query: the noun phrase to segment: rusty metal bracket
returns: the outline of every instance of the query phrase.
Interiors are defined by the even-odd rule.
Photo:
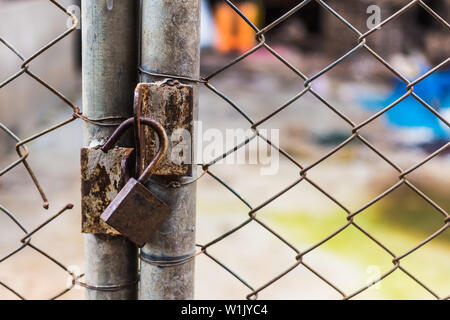
[[[134,173],[134,166],[135,160],[134,149],[130,148],[116,147],[105,154],[100,148],[81,148],[81,169],[82,217],[82,232],[85,233],[115,235],[121,234],[101,220],[100,216],[119,192],[123,186]]]
[[[138,85],[139,90],[142,97],[142,106],[140,112],[142,117],[152,118],[162,124],[166,132],[169,139],[169,143],[168,150],[154,174],[165,176],[191,176],[193,173],[193,152],[192,148],[193,144],[192,140],[194,127],[194,91],[192,86],[183,84],[176,80],[170,79],[166,79],[162,81],[151,83],[142,83]],[[154,157],[157,151],[157,137],[149,128],[141,127],[141,145],[142,159],[141,168],[145,167]]]

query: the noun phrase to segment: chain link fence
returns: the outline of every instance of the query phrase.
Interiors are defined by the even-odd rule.
[[[408,97],[412,97],[448,127],[449,121],[414,91],[414,87],[431,75],[448,64],[449,57],[412,82],[368,45],[367,39],[371,34],[383,32],[385,26],[412,8],[420,6],[448,31],[450,24],[422,0],[406,1],[402,8],[384,20],[377,26],[364,33],[360,31],[350,23],[325,0],[304,0],[276,20],[261,29],[251,22],[232,1],[224,1],[254,32],[257,43],[252,49],[208,75],[199,79],[187,79],[171,75],[150,73],[140,68],[140,72],[146,72],[152,75],[192,81],[202,84],[240,114],[248,123],[249,128],[253,130],[253,135],[213,161],[201,165],[202,172],[197,179],[209,175],[235,196],[248,208],[248,216],[237,226],[206,243],[198,245],[198,252],[191,259],[204,255],[231,274],[237,280],[249,289],[247,299],[256,299],[258,294],[297,268],[305,268],[311,272],[311,277],[317,277],[334,290],[345,299],[356,297],[369,288],[394,273],[403,273],[437,299],[448,299],[450,296],[439,295],[435,290],[402,265],[402,260],[411,255],[447,230],[450,223],[448,212],[426,194],[408,178],[411,174],[437,156],[445,152],[450,146],[449,142],[410,168],[402,168],[366,138],[361,130],[395,107]],[[405,93],[394,102],[360,123],[356,123],[318,93],[314,88],[315,81],[348,58],[360,51],[364,51],[372,56],[395,77],[403,81],[405,85]],[[290,18],[311,2],[315,2],[321,6],[326,13],[337,18],[355,38],[355,46],[339,58],[315,74],[308,76],[291,63],[266,42],[265,35],[271,30]],[[268,51],[302,80],[305,86],[297,95],[271,113],[260,119],[253,119],[231,98],[212,85],[211,81],[233,66],[263,48]],[[332,150],[309,165],[302,164],[291,155],[259,132],[259,127],[290,106],[307,93],[315,97],[319,107],[325,108],[336,115],[348,125],[348,137]],[[357,210],[351,210],[309,176],[309,171],[317,167],[354,141],[358,141],[369,148],[373,153],[390,166],[398,173],[398,181]],[[442,219],[442,226],[423,241],[404,252],[395,252],[359,224],[356,220],[367,209],[402,186],[410,189],[419,197],[431,205]],[[320,241],[307,248],[298,248],[258,217],[259,211],[301,183],[308,184],[333,202],[337,208],[343,211],[342,224]],[[272,148],[298,168],[298,179],[262,203],[253,206],[230,185],[214,172],[214,165],[249,144],[254,139],[262,139]],[[304,260],[307,256],[348,228],[354,228],[392,257],[392,268],[367,285],[352,292],[346,292],[330,280],[328,276]],[[245,279],[230,268],[217,257],[210,254],[209,249],[239,230],[244,230],[250,224],[257,223],[292,251],[292,263],[281,273],[257,287],[252,285]],[[16,73],[0,83],[0,90],[7,90],[7,85],[20,77],[29,76],[67,105],[72,113],[65,121],[54,125],[25,139],[20,138],[4,124],[0,122],[0,127],[16,144],[17,159],[0,171],[0,176],[14,174],[12,170],[18,166],[24,166],[42,199],[44,208],[48,208],[48,201],[45,192],[27,160],[32,154],[28,152],[27,144],[37,139],[44,139],[46,135],[76,120],[87,121],[100,125],[114,126],[113,119],[89,119],[83,115],[79,108],[59,91],[44,80],[45,76],[35,74],[31,70],[36,58],[53,47],[60,41],[68,36],[77,28],[78,19],[55,0],[48,0],[49,4],[56,6],[62,13],[72,19],[73,26],[27,58],[14,45],[14,39],[5,39],[0,34],[0,42],[20,59],[21,64]],[[0,258],[0,264],[27,248],[31,248],[54,264],[63,269],[73,279],[72,285],[57,292],[49,299],[57,299],[72,289],[75,285],[80,284],[82,275],[76,275],[66,266],[54,257],[32,243],[32,238],[36,233],[45,232],[46,227],[59,216],[73,208],[73,204],[67,204],[56,214],[33,229],[29,229],[7,208],[0,205],[1,212],[23,232],[23,238],[18,240],[16,248]],[[0,285],[21,299],[25,299],[25,293],[16,291],[13,283],[7,283],[0,279]]]

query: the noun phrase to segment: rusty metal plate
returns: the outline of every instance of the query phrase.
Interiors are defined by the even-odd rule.
[[[117,235],[121,234],[119,232],[108,225],[100,219],[101,215],[118,193],[123,184],[122,169],[122,162],[132,154],[133,149],[117,147],[106,153],[102,152],[99,148],[81,148],[81,179],[82,207],[82,233]]]
[[[165,175],[188,176],[192,175],[193,151],[192,152],[194,99],[193,86],[182,84],[175,80],[166,80],[161,82],[142,84],[143,88],[143,103],[141,113],[143,117],[148,117],[160,122],[163,126],[169,139],[169,145],[166,155],[159,165],[154,174],[157,175]],[[157,151],[157,136],[149,127],[143,127],[141,146],[142,158],[142,168],[149,164],[154,157]],[[184,161],[173,161],[177,156],[181,148],[186,153],[181,155]],[[181,132],[188,133],[188,136],[178,134]],[[186,147],[180,148],[180,143]]]
[[[170,207],[158,198],[142,184],[131,177],[127,184],[121,190],[109,205],[101,216],[101,219],[111,226],[120,231],[122,236],[126,237],[140,247],[144,246],[150,239],[163,222],[167,220],[171,212]]]

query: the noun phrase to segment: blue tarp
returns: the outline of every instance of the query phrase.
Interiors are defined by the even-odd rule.
[[[440,120],[413,97],[409,96],[407,98],[384,114],[390,124],[397,127],[420,128],[426,128],[431,129],[435,139],[445,139],[450,137],[450,131],[447,125]],[[432,74],[417,84],[414,88],[415,93],[438,112],[442,115],[447,114],[450,110],[450,71],[439,71]],[[392,91],[387,97],[377,98],[362,99],[363,105],[369,109],[378,111],[390,105],[406,93],[406,84],[402,81],[398,79],[392,81]],[[422,75],[428,71],[424,68],[422,68]]]

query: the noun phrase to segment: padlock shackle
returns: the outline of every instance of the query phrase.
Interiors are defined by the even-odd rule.
[[[106,153],[107,152],[112,149],[120,138],[130,127],[134,125],[134,118],[129,118],[121,123],[118,127],[108,139],[105,143],[101,148],[102,151]]]
[[[158,122],[154,120],[149,118],[145,118],[141,117],[140,122],[145,125],[149,126],[157,133],[159,141],[159,148],[157,154],[146,168],[138,180],[140,183],[145,184],[149,180],[155,169],[158,165],[164,156],[167,151],[168,145],[168,140],[167,135],[163,126]],[[101,148],[102,152],[107,152],[112,149],[119,139],[125,132],[127,130],[135,124],[135,118],[133,117],[123,121],[107,141]]]

